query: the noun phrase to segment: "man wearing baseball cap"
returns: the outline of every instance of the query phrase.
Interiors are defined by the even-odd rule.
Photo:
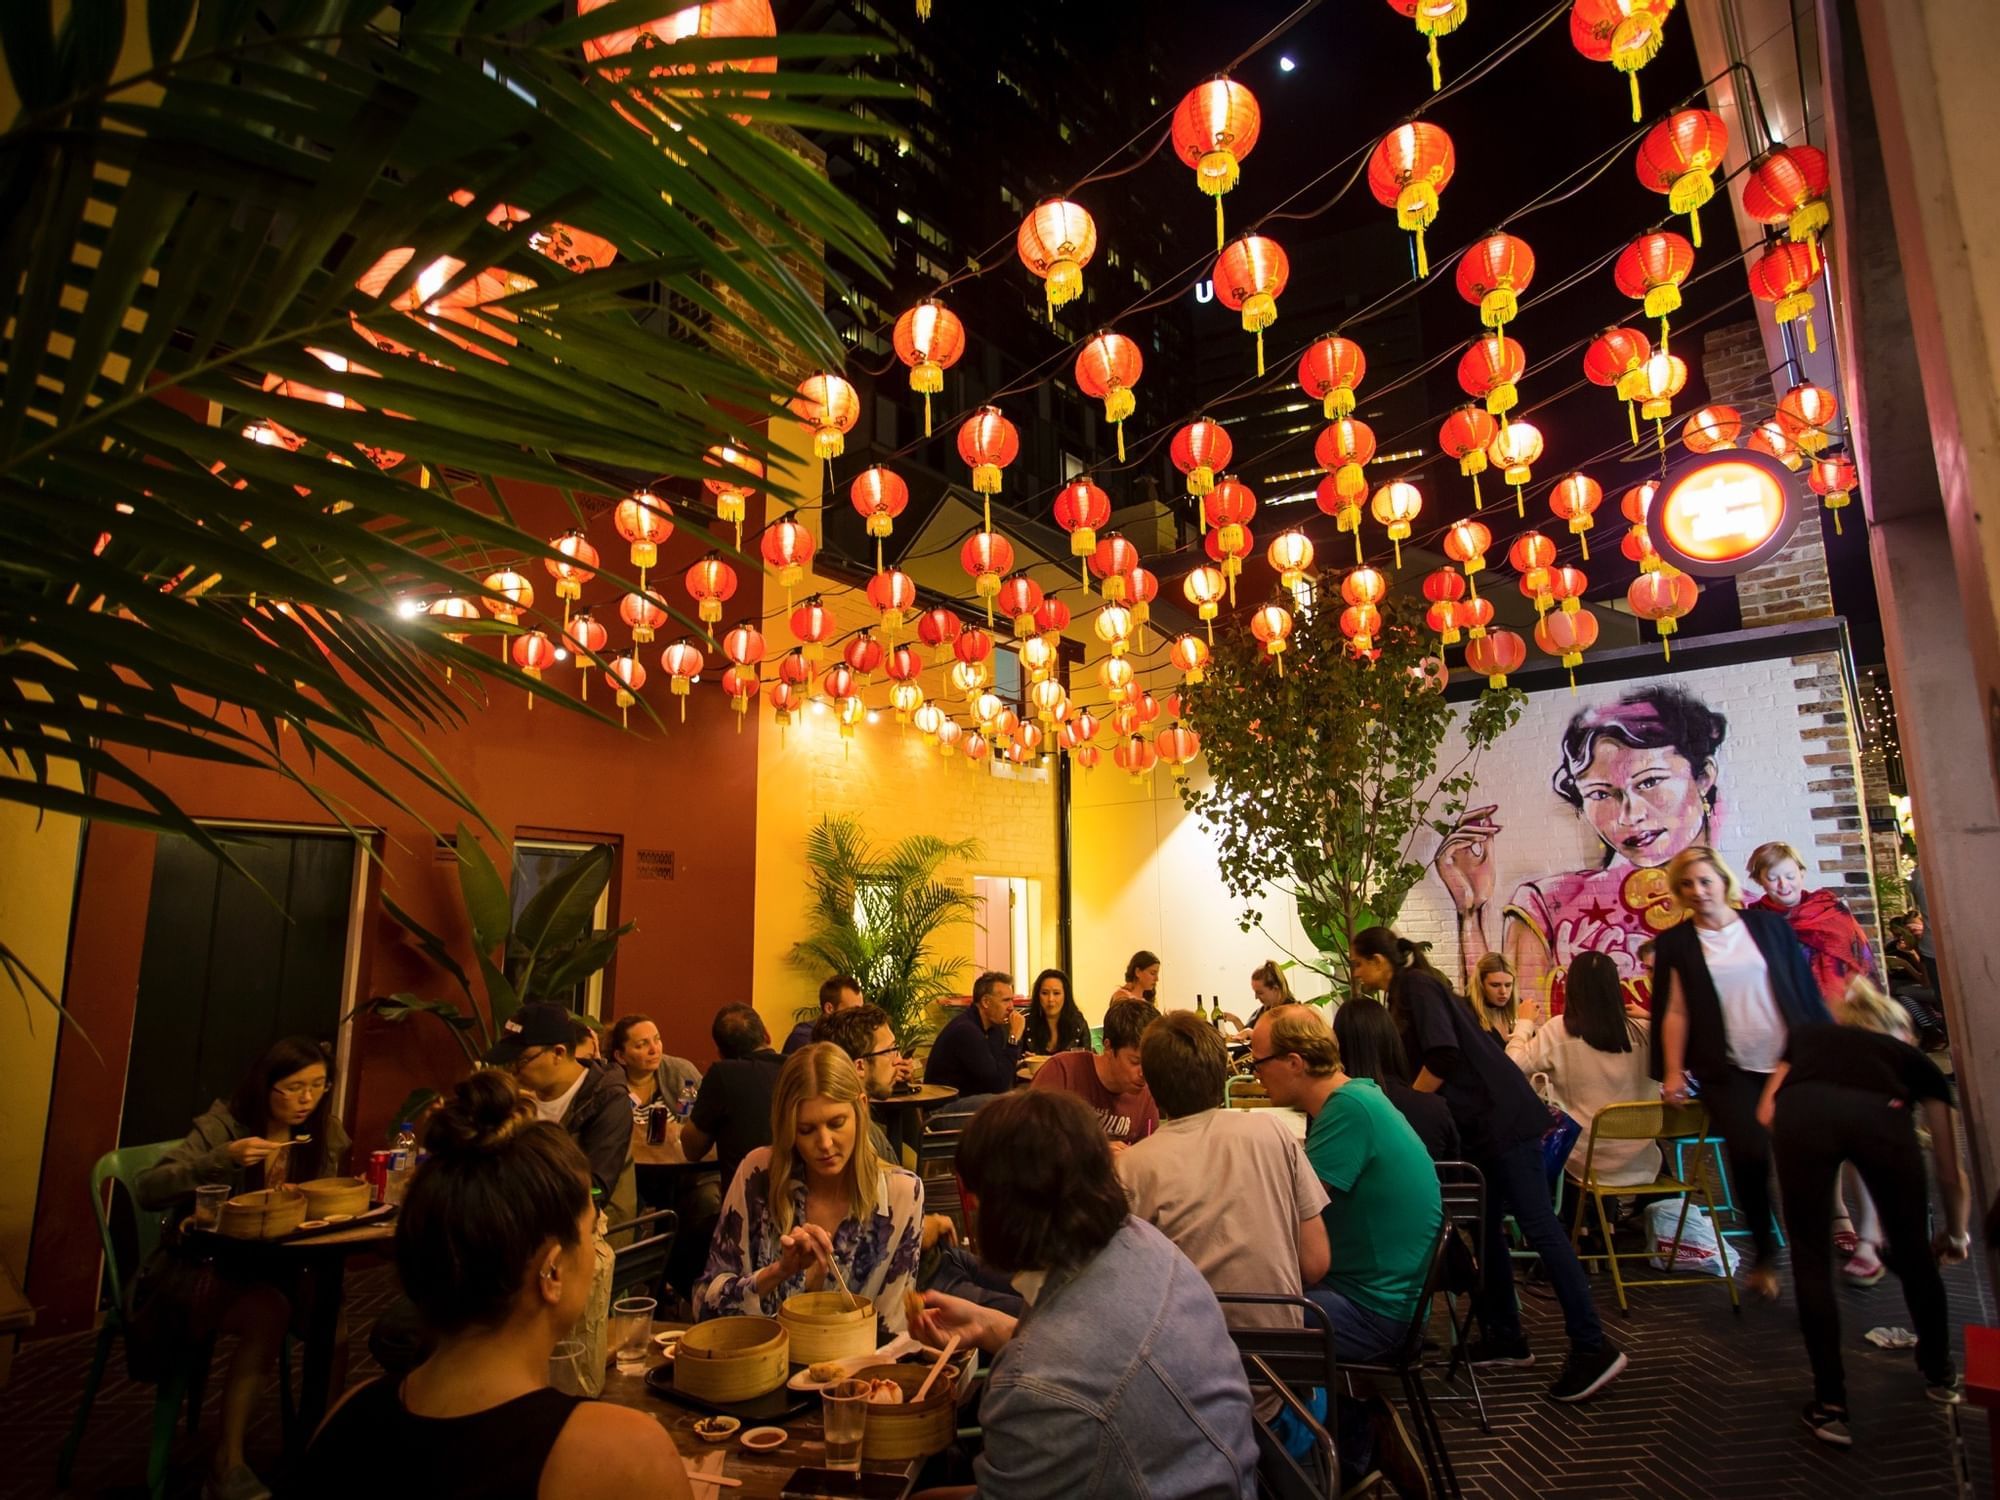
[[[566,1007],[551,1002],[523,1005],[503,1024],[501,1037],[484,1057],[487,1065],[509,1069],[542,1118],[561,1124],[588,1158],[594,1186],[601,1190],[601,1202],[607,1206],[630,1162],[633,1106],[622,1081],[610,1073],[585,1066],[573,1057],[573,1015]]]

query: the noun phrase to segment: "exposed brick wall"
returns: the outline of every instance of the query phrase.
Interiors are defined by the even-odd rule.
[[[1864,745],[1859,759],[1865,809],[1870,826],[1868,842],[1872,866],[1877,875],[1889,877],[1883,887],[1878,888],[1877,917],[1882,923],[1905,910],[1908,903],[1900,873],[1901,867],[1901,835],[1895,824],[1896,812],[1882,748],[1878,742]]]
[[[1834,611],[1817,506],[1810,506],[1786,547],[1762,565],[1737,577],[1737,590],[1742,623],[1745,629],[1831,616]],[[1702,371],[1711,401],[1732,405],[1742,412],[1746,425],[1770,415],[1777,393],[1768,374],[1767,358],[1757,322],[1751,320],[1708,331],[1703,338]]]

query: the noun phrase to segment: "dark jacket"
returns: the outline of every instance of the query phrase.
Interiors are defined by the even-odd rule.
[[[1665,1016],[1673,976],[1678,974],[1688,1021],[1683,1069],[1698,1076],[1717,1074],[1729,1066],[1728,1045],[1720,1001],[1706,963],[1695,923],[1690,919],[1666,930],[1655,941],[1653,989],[1655,1013]],[[1831,1020],[1810,967],[1809,958],[1784,915],[1748,908],[1738,913],[1767,964],[1772,994],[1788,1027]],[[1663,1024],[1652,1027],[1651,1076],[1664,1078]]]
[[[1009,1026],[1005,1023],[989,1028],[982,1024],[976,1005],[969,1005],[938,1033],[924,1069],[924,1082],[954,1088],[964,1097],[1004,1094],[1013,1088],[1020,1057],[1020,1047],[1008,1039]]]
[[[235,1119],[224,1100],[216,1100],[206,1112],[195,1119],[185,1140],[168,1148],[156,1164],[140,1174],[135,1185],[139,1208],[149,1211],[165,1210],[193,1197],[196,1187],[227,1184],[235,1195],[250,1189],[251,1170],[235,1165],[228,1152],[230,1144],[258,1133]],[[327,1114],[323,1141],[294,1150],[286,1180],[294,1182],[343,1173],[351,1142],[338,1120]]]
[[[622,1174],[630,1163],[634,1113],[623,1070],[607,1071],[586,1067],[584,1080],[560,1123],[589,1161],[593,1186],[601,1190],[603,1201],[608,1204]]]
[[[1448,1105],[1438,1094],[1421,1092],[1399,1081],[1391,1080],[1381,1085],[1384,1095],[1403,1116],[1420,1139],[1434,1162],[1463,1159],[1459,1132]]]

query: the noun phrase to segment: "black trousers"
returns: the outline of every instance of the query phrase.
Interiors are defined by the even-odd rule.
[[[1756,1265],[1763,1266],[1771,1261],[1775,1248],[1773,1205],[1770,1184],[1772,1157],[1769,1133],[1756,1120],[1756,1111],[1769,1075],[1728,1066],[1700,1077],[1700,1099],[1707,1108],[1713,1128],[1726,1145],[1736,1208],[1753,1237]]]
[[[1899,1277],[1917,1338],[1916,1363],[1930,1381],[1943,1384],[1952,1377],[1946,1292],[1929,1240],[1927,1179],[1909,1108],[1874,1092],[1826,1083],[1804,1083],[1783,1088],[1777,1097],[1773,1139],[1780,1184],[1786,1205],[1800,1325],[1814,1373],[1815,1397],[1821,1404],[1846,1407],[1831,1232],[1832,1206],[1841,1162],[1852,1162],[1875,1202],[1885,1231],[1884,1264]]]

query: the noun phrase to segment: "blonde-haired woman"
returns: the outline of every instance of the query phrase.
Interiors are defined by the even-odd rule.
[[[1472,994],[1467,997],[1479,1026],[1495,1036],[1504,1047],[1513,1039],[1519,1015],[1520,999],[1517,990],[1517,977],[1513,963],[1500,952],[1490,950],[1481,956],[1475,968]]]
[[[1783,1056],[1789,1030],[1802,1024],[1831,1022],[1804,950],[1784,917],[1763,910],[1739,910],[1740,890],[1734,873],[1713,849],[1697,845],[1681,851],[1667,866],[1668,887],[1690,919],[1660,933],[1655,949],[1653,1061],[1663,1099],[1679,1103],[1690,1097],[1689,1074],[1695,1076],[1713,1128],[1727,1145],[1737,1203],[1755,1244],[1755,1263],[1747,1285],[1766,1300],[1776,1296],[1769,1135],[1756,1116],[1767,1080]]]
[[[777,1079],[772,1106],[772,1145],[747,1154],[726,1193],[696,1300],[698,1318],[734,1314],[775,1315],[786,1296],[836,1287],[841,1279],[854,1294],[869,1297],[883,1321],[895,1333],[906,1329],[905,1295],[913,1288],[921,1249],[923,1193],[916,1174],[880,1160],[870,1143],[868,1104],[852,1060],[838,1046],[823,1043],[806,1046],[787,1059]]]

